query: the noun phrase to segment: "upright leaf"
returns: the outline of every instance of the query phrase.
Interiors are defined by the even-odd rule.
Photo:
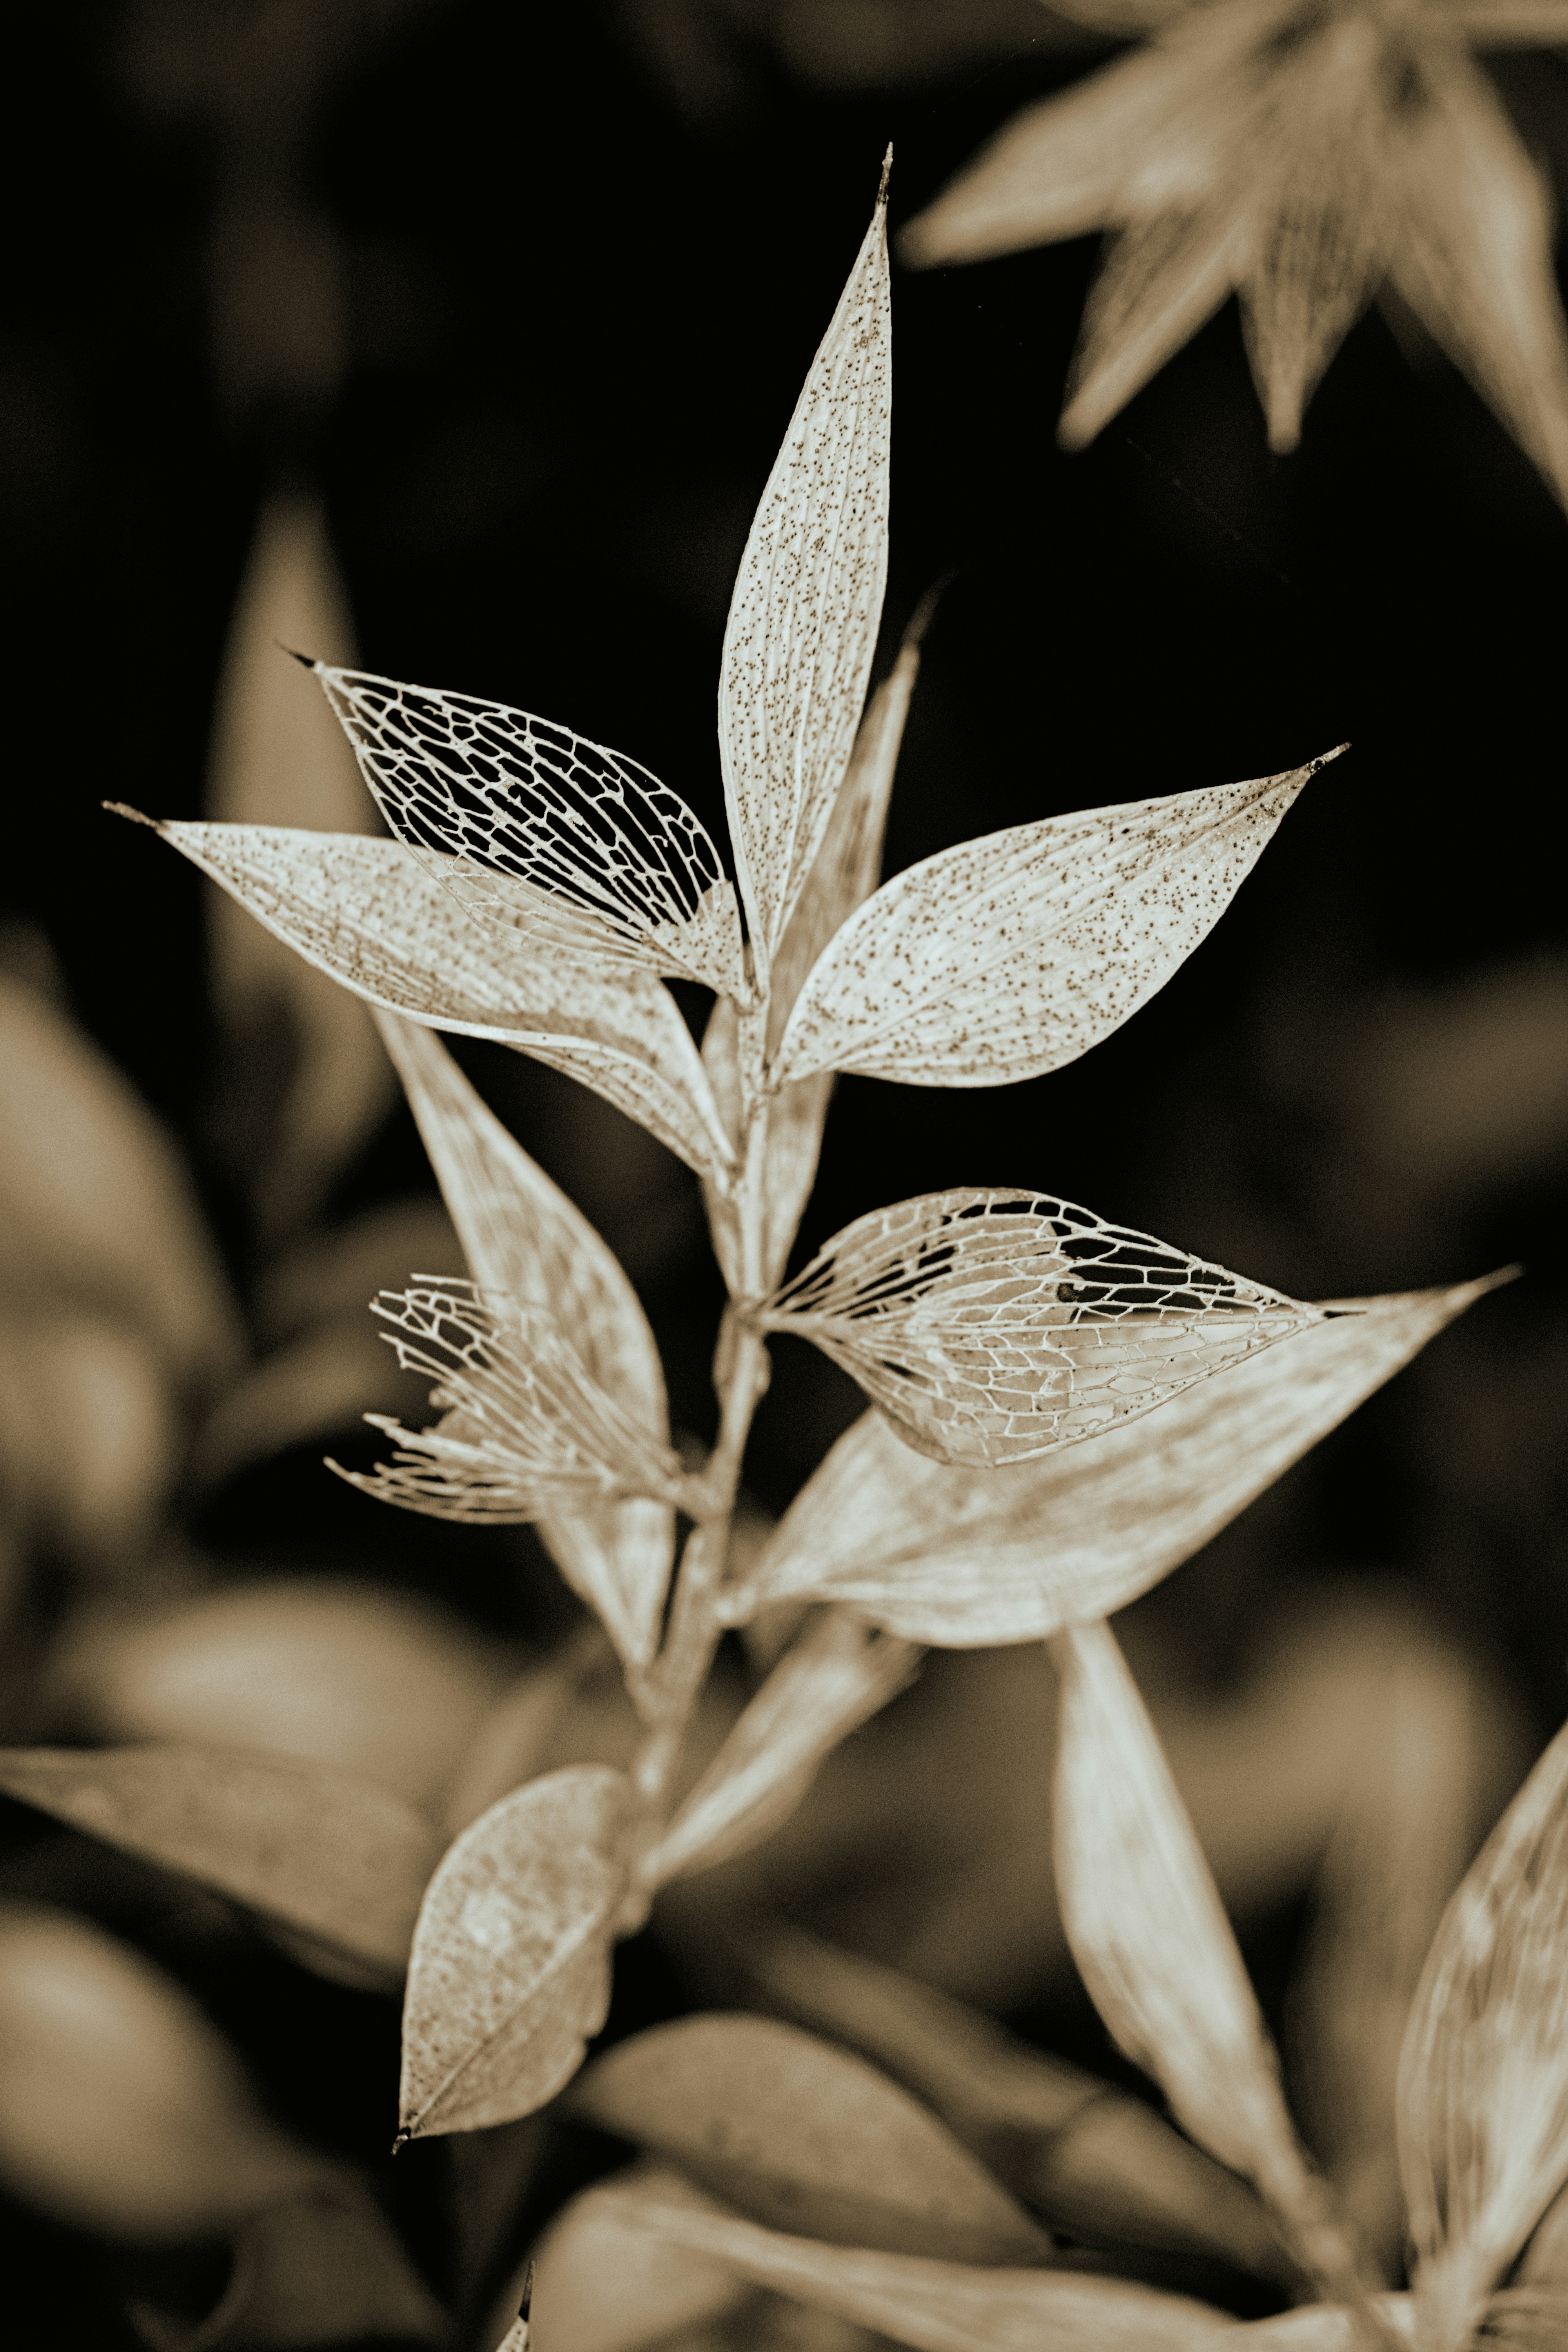
[[[1467,2342],[1488,2294],[1568,2178],[1568,1731],[1565,1727],[1545,1751],[1460,1885],[1441,1923],[1418,1990],[1400,2063],[1398,2094],[1400,2158],[1418,2264],[1414,2284],[1424,2339],[1443,2352]]]
[[[602,1766],[574,1766],[546,1775],[497,1803],[455,1842],[431,1882],[416,1930],[404,2017],[399,2137],[471,2129],[514,2119],[542,2105],[569,2081],[606,2015],[610,1988],[610,1940],[626,1885],[626,1845],[632,1791],[624,1775]]]
[[[434,1034],[396,1015],[379,1014],[380,1029],[405,1087],[478,1287],[549,1312],[567,1334],[591,1376],[652,1438],[668,1443],[668,1404],[658,1349],[637,1295],[615,1256],[580,1211],[533,1161],[486,1105]],[[645,1498],[600,1503],[586,1498],[569,1513],[550,1513],[540,1523],[542,1534],[567,1580],[597,1611],[626,1659],[646,1666],[655,1648],[673,1559],[674,1522],[670,1506]]]
[[[967,1189],[922,1196],[861,1217],[827,1243],[807,1267],[756,1315],[760,1328],[808,1336],[869,1392],[908,1444],[943,1462],[1002,1465],[1028,1459],[1150,1411],[1184,1389],[1321,1318],[1322,1313],[1131,1230],[1114,1227],[1070,1204],[1028,1192]]]
[[[1037,1462],[980,1471],[936,1463],[910,1451],[878,1413],[867,1413],[840,1439],[779,1524],[731,1609],[738,1622],[753,1608],[794,1597],[835,1601],[910,1639],[963,1648],[1029,1640],[1123,1606],[1202,1546],[1500,1276],[1452,1288],[1335,1304],[1336,1313],[1170,1400],[1145,1418]]]
[[[789,1083],[827,1067],[915,1084],[973,1087],[1012,1082],[1064,1066],[1100,1042],[1159,990],[1215,924],[1300,789],[1333,754],[1268,778],[1040,821],[963,843],[905,870],[871,897],[836,935],[804,984],[771,1069],[773,1084]]]
[[[759,974],[763,979],[810,867],[845,774],[868,682],[886,580],[890,421],[890,307],[885,229],[886,168],[873,218],[806,381],[752,524],[731,601],[721,660],[718,718],[727,805]]]

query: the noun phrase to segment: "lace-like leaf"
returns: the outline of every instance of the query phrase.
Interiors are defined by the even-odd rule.
[[[680,1479],[679,1463],[668,1447],[636,1424],[590,1377],[550,1316],[479,1295],[471,1284],[452,1278],[416,1278],[422,1286],[399,1293],[382,1291],[372,1310],[387,1322],[400,1367],[432,1381],[431,1403],[448,1408],[439,1424],[417,1433],[380,1414],[364,1417],[398,1442],[394,1462],[367,1474],[337,1472],[373,1496],[441,1518],[505,1524],[524,1522],[589,1501],[641,1494],[673,1502]]]
[[[806,1335],[860,1382],[911,1447],[945,1462],[1012,1464],[1095,1435],[1321,1318],[1321,1313],[1133,1231],[1111,1226],[1073,1205],[1022,1191],[960,1190],[924,1196],[864,1216],[845,1229],[757,1317],[762,1328]]]
[[[1398,2099],[1400,2158],[1418,2263],[1415,2288],[1424,2338],[1444,2352],[1467,2341],[1487,2295],[1568,2177],[1568,1734],[1565,1727],[1545,1751],[1453,1897],[1428,1957],[1401,2056]]]
[[[375,1783],[293,1759],[173,1742],[90,1750],[29,1748],[0,1750],[0,1790],[108,1843],[188,1877],[323,1943],[386,1979],[401,1979],[421,1898],[439,1854],[429,1825],[395,1793]]]
[[[541,2106],[569,2081],[608,2011],[611,1931],[626,1889],[625,1840],[632,1791],[624,1775],[602,1766],[574,1766],[548,1774],[502,1800],[463,1833],[447,1852],[425,1897],[415,1937],[404,2017],[400,2136],[475,2129],[520,2117]]]
[[[381,1033],[400,1076],[478,1287],[552,1315],[594,1379],[651,1438],[668,1444],[668,1407],[658,1351],[636,1294],[614,1255],[574,1204],[552,1182],[490,1111],[432,1031],[381,1013]],[[647,1665],[655,1648],[673,1559],[675,1522],[669,1505],[640,1497],[618,1501],[584,1500],[569,1513],[547,1513],[540,1530],[567,1580],[598,1612],[623,1655],[635,1665]]]
[[[728,617],[721,663],[718,719],[727,803],[758,967],[764,975],[815,856],[844,777],[868,686],[886,580],[890,426],[890,307],[886,245],[884,181],[873,218],[800,396],[752,527]]]
[[[435,1028],[497,1040],[576,1077],[638,1121],[700,1173],[727,1183],[731,1155],[699,1055],[671,996],[650,974],[599,958],[584,937],[572,952],[532,953],[522,932],[510,955],[498,947],[498,935],[477,925],[431,869],[395,842],[271,827],[168,823],[155,828],[297,951],[373,1003]]]
[[[473,913],[505,929],[518,928],[541,950],[575,951],[587,937],[605,958],[688,977],[730,993],[744,994],[738,910],[718,852],[687,804],[638,764],[553,722],[501,704],[315,663],[323,690],[355,749],[366,783],[394,833],[424,858],[435,855],[434,872]]]
[[[1174,1397],[1143,1419],[1037,1462],[993,1470],[940,1465],[909,1450],[877,1412],[865,1415],[840,1439],[770,1537],[737,1610],[796,1597],[835,1601],[910,1639],[962,1647],[1030,1640],[1122,1606],[1187,1559],[1500,1277],[1447,1289],[1335,1304],[1339,1312]]]
[[[794,1811],[829,1750],[888,1702],[911,1677],[921,1654],[914,1644],[874,1631],[837,1611],[817,1616],[786,1653],[740,1717],[714,1759],[681,1804],[648,1864],[659,1884],[724,1861],[761,1842]]]
[[[841,928],[805,982],[771,1071],[776,1085],[829,1067],[915,1084],[975,1087],[1016,1081],[1066,1065],[1102,1040],[1158,991],[1213,927],[1304,783],[1326,762],[1324,758],[1276,776],[1012,827],[939,853],[889,881]]]

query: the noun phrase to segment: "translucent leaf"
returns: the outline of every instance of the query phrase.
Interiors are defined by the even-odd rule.
[[[678,2336],[676,2331],[736,2309],[752,2292],[727,2265],[701,2259],[628,2221],[614,2196],[618,2187],[647,2187],[668,2205],[688,2202],[707,2209],[709,2203],[677,2175],[647,2163],[618,2177],[618,2181],[578,2195],[553,2221],[538,2244],[530,2352],[632,2352]]]
[[[606,2015],[610,1988],[610,1938],[626,1885],[626,1842],[632,1794],[625,1775],[602,1766],[574,1766],[546,1775],[494,1805],[450,1847],[427,1891],[416,1932],[404,2017],[400,2137],[474,2129],[515,2119],[541,2106],[570,2080]]]
[[[329,701],[354,746],[364,778],[391,829],[470,910],[504,929],[519,929],[537,952],[574,951],[589,938],[605,959],[685,976],[730,993],[745,994],[735,898],[714,845],[687,804],[637,763],[558,724],[505,705],[314,663]]]
[[[1011,1082],[1064,1066],[1108,1035],[1158,991],[1213,926],[1320,760],[1276,776],[1016,826],[938,853],[887,882],[840,929],[803,985],[771,1074],[777,1085],[830,1067],[916,1084],[969,1087]]]
[[[794,1811],[831,1748],[884,1706],[912,1677],[921,1654],[913,1644],[875,1631],[836,1610],[817,1616],[789,1649],[745,1709],[711,1763],[684,1800],[647,1865],[659,1884],[715,1864],[756,1845]]]
[[[394,1981],[401,1981],[419,1904],[439,1854],[434,1832],[403,1799],[374,1782],[277,1757],[195,1745],[153,1745],[100,1749],[0,1749],[0,1790],[118,1847],[187,1876],[325,1943]]]
[[[553,1316],[594,1380],[651,1437],[668,1443],[668,1406],[658,1351],[638,1299],[617,1260],[580,1211],[532,1160],[485,1104],[433,1032],[385,1013],[378,1017],[478,1286]],[[655,1649],[673,1559],[675,1521],[669,1506],[645,1497],[615,1502],[584,1501],[569,1513],[549,1513],[540,1523],[542,1534],[570,1584],[596,1609],[625,1658],[646,1666]]]
[[[760,1328],[807,1336],[868,1392],[910,1447],[948,1463],[1008,1465],[1100,1434],[1319,1319],[1321,1313],[1139,1233],[1110,1225],[1071,1204],[1022,1191],[963,1189],[920,1197],[863,1216],[844,1230],[755,1317]]]
[[[1349,2249],[1327,2208],[1326,2190],[1310,2175],[1284,2104],[1275,2054],[1213,1879],[1145,1710],[1109,1626],[1102,1622],[1058,1632],[1051,1645],[1061,1685],[1053,1812],[1055,1867],[1064,1929],[1086,1986],[1118,2047],[1160,2084],[1179,2123],[1202,2147],[1256,2184],[1287,2226],[1310,2269],[1338,2285],[1352,2269]]]
[[[658,2154],[710,2192],[769,2225],[785,2224],[833,2244],[931,2253],[954,2261],[1009,2264],[1047,2262],[1051,2242],[929,2112],[867,2063],[793,2026],[757,2017],[710,2013],[683,2019],[621,2042],[586,2072],[572,2093],[571,2112]]]
[[[800,396],[748,537],[727,623],[721,670],[719,724],[727,805],[759,972],[765,973],[815,856],[844,777],[868,683],[886,579],[890,418],[890,310],[885,227],[886,169],[873,218]]]
[[[972,2267],[909,2254],[844,2247],[773,2231],[716,2210],[708,2213],[669,2199],[652,2184],[600,2189],[606,2206],[614,2201],[630,2225],[639,2225],[697,2255],[726,2262],[744,2278],[874,2328],[918,2352],[1037,2352],[1044,2343],[1054,2352],[1194,2352],[1224,2339],[1235,2324],[1228,2315],[1196,2302],[1123,2282],[1067,2272]]]
[[[1123,1606],[1196,1550],[1489,1287],[1488,1282],[1335,1305],[1336,1314],[1187,1390],[1146,1417],[1036,1463],[981,1471],[935,1463],[909,1450],[879,1413],[868,1413],[841,1438],[784,1516],[733,1604],[735,1614],[792,1597],[833,1600],[908,1638],[963,1648],[1029,1640]]]
[[[500,951],[497,934],[474,922],[447,887],[402,845],[391,842],[274,828],[168,823],[156,829],[299,953],[373,1003],[435,1028],[499,1040],[581,1080],[638,1121],[700,1173],[724,1184],[731,1155],[691,1035],[667,990],[647,973],[597,958],[585,942],[579,952],[531,952],[521,932],[510,956]]]
[[[1418,2265],[1414,2284],[1425,2340],[1444,2352],[1467,2341],[1486,2297],[1568,2177],[1568,1728],[1547,1748],[1465,1878],[1444,1917],[1423,1973],[1399,2065],[1398,2108],[1400,2158]]]
[[[386,1333],[402,1368],[432,1381],[431,1403],[447,1408],[440,1423],[420,1433],[380,1414],[364,1417],[398,1442],[395,1461],[368,1474],[338,1472],[369,1495],[433,1516],[456,1520],[519,1523],[571,1508],[574,1502],[641,1494],[673,1502],[680,1483],[680,1465],[668,1447],[635,1423],[589,1376],[551,1316],[479,1294],[465,1280],[425,1277],[417,1288],[380,1294],[372,1309],[393,1328]]]

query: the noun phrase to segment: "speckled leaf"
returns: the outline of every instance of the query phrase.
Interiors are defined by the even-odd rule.
[[[759,974],[763,977],[814,859],[844,777],[868,682],[885,585],[890,435],[890,307],[886,245],[886,173],[873,218],[800,396],[752,527],[731,602],[721,659],[719,724],[727,805]]]
[[[734,1605],[738,1613],[791,1597],[834,1600],[910,1639],[964,1648],[1034,1639],[1122,1606],[1203,1546],[1269,1484],[1493,1284],[1485,1280],[1447,1289],[1332,1304],[1342,1311],[1187,1390],[1141,1420],[1036,1462],[994,1470],[940,1465],[909,1450],[879,1413],[868,1413],[841,1438],[779,1523]]]
[[[401,2136],[474,2129],[531,2114],[568,2083],[605,2017],[610,1994],[610,1938],[626,1885],[625,1843],[632,1793],[625,1775],[602,1766],[574,1766],[546,1775],[500,1801],[462,1834],[448,1851],[427,1891],[416,1931],[404,2016]]]
[[[488,1108],[434,1032],[384,1012],[377,1015],[384,1042],[398,1070],[478,1287],[551,1313],[595,1380],[639,1426],[663,1444],[668,1438],[668,1407],[658,1351],[636,1293],[615,1256],[576,1206],[550,1180]],[[597,1503],[586,1497],[568,1513],[550,1512],[540,1522],[541,1532],[567,1580],[596,1610],[623,1655],[635,1665],[647,1665],[656,1643],[673,1559],[674,1522],[670,1506],[645,1498]]]
[[[777,1085],[830,1067],[916,1084],[974,1087],[1015,1081],[1066,1065],[1102,1040],[1161,988],[1218,919],[1303,784],[1325,763],[1323,758],[1277,776],[1020,825],[945,850],[895,877],[848,919],[805,982],[772,1068]]]
[[[1439,1927],[1416,1996],[1400,2062],[1398,2105],[1400,2159],[1418,2263],[1414,2287],[1425,2341],[1446,2352],[1468,2341],[1488,2295],[1568,2177],[1568,1731],[1565,1727],[1545,1751],[1460,1885]]]
[[[785,2226],[830,2242],[996,2264],[1041,2263],[1050,2260],[1050,2241],[929,2111],[865,2061],[793,2026],[763,2018],[724,2013],[691,2016],[624,2041],[590,2068],[572,2092],[571,2112],[662,2156],[710,2192],[771,2227]]]
[[[724,1861],[761,1842],[794,1811],[829,1750],[889,1701],[911,1677],[921,1654],[915,1645],[872,1629],[837,1610],[816,1616],[775,1666],[673,1819],[648,1864],[659,1884]]]
[[[190,1878],[293,1928],[392,1981],[401,1980],[421,1899],[438,1857],[438,1844],[429,1825],[396,1794],[370,1781],[292,1759],[205,1746],[170,1743],[95,1749],[16,1748],[0,1750],[0,1790],[114,1845]]]
[[[794,1281],[757,1313],[759,1328],[808,1337],[862,1385],[910,1447],[944,1462],[1001,1465],[1024,1461],[1147,1412],[1189,1386],[1321,1318],[1321,1313],[1132,1230],[1115,1227],[1068,1203],[1023,1191],[964,1189],[922,1196],[861,1217],[832,1239]]]

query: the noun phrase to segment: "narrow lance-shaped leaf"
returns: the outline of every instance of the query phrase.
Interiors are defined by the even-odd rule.
[[[1150,1411],[1188,1386],[1317,1321],[1322,1312],[1061,1201],[1021,1191],[960,1190],[924,1196],[863,1216],[828,1242],[812,1263],[755,1315],[760,1328],[805,1335],[859,1381],[910,1445],[945,1463],[1016,1464]]]
[[[391,828],[472,912],[504,931],[517,929],[541,954],[573,946],[586,925],[605,958],[682,975],[731,993],[744,994],[738,909],[717,850],[689,807],[637,762],[549,720],[505,705],[318,663],[311,665],[356,751],[363,777]]]
[[[807,1626],[749,1704],[709,1768],[685,1799],[647,1864],[657,1885],[715,1864],[754,1846],[794,1811],[826,1755],[848,1734],[879,1710],[912,1677],[921,1654],[914,1644],[876,1631],[838,1611],[826,1611]]]
[[[890,309],[885,226],[887,166],[873,218],[797,404],[749,535],[729,614],[721,661],[718,719],[727,803],[759,977],[763,979],[818,846],[847,768],[868,681],[885,585],[890,435]]]
[[[668,1443],[668,1407],[658,1351],[636,1294],[612,1252],[574,1203],[551,1181],[485,1104],[433,1032],[382,1013],[380,1029],[404,1085],[478,1287],[551,1313],[595,1381],[651,1438]],[[547,1512],[540,1530],[568,1581],[596,1609],[625,1658],[646,1666],[655,1648],[673,1558],[674,1521],[669,1505],[644,1498],[598,1502],[585,1496],[568,1512]]]
[[[1123,1606],[1194,1553],[1500,1277],[1446,1289],[1334,1304],[1335,1314],[1184,1391],[1142,1419],[1034,1463],[979,1471],[938,1463],[910,1451],[879,1413],[867,1413],[839,1440],[771,1536],[748,1582],[729,1602],[737,1622],[757,1607],[795,1597],[835,1601],[908,1638],[963,1648],[1028,1640]]]
[[[428,1889],[416,1931],[404,2016],[400,2137],[478,2128],[515,2119],[541,2106],[570,2080],[606,2015],[610,1988],[610,1941],[626,1886],[626,1844],[633,1796],[625,1775],[602,1766],[575,1766],[551,1773],[505,1798],[479,1819],[450,1847]]]
[[[772,1083],[784,1084],[826,1067],[917,1084],[975,1087],[1016,1081],[1064,1066],[1100,1042],[1159,990],[1213,927],[1299,792],[1331,755],[1261,780],[1096,810],[1012,828],[941,852],[887,882],[840,929],[805,982],[772,1067]]]
[[[700,2185],[766,2224],[790,2227],[829,2242],[935,2254],[952,2260],[999,2264],[1044,2263],[1051,2258],[1051,2242],[933,2116],[866,2061],[784,2022],[737,2014],[699,2014],[638,2035],[595,2061],[571,2092],[571,2112],[662,2156]]]
[[[1121,2052],[1160,2082],[1177,2120],[1201,2146],[1255,2183],[1286,2224],[1308,2266],[1335,2292],[1354,2274],[1349,2248],[1328,2210],[1326,2191],[1308,2170],[1283,2100],[1275,2054],[1209,1870],[1142,1704],[1109,1626],[1102,1622],[1064,1630],[1051,1643],[1061,1686],[1054,1801],[1055,1864],[1064,1929],[1094,2004]]]
[[[1454,1896],[1428,1957],[1401,2055],[1398,2095],[1400,2161],[1418,2262],[1415,2289],[1425,2339],[1443,2352],[1467,2342],[1487,2295],[1568,2177],[1568,1733],[1565,1727],[1547,1748]]]

